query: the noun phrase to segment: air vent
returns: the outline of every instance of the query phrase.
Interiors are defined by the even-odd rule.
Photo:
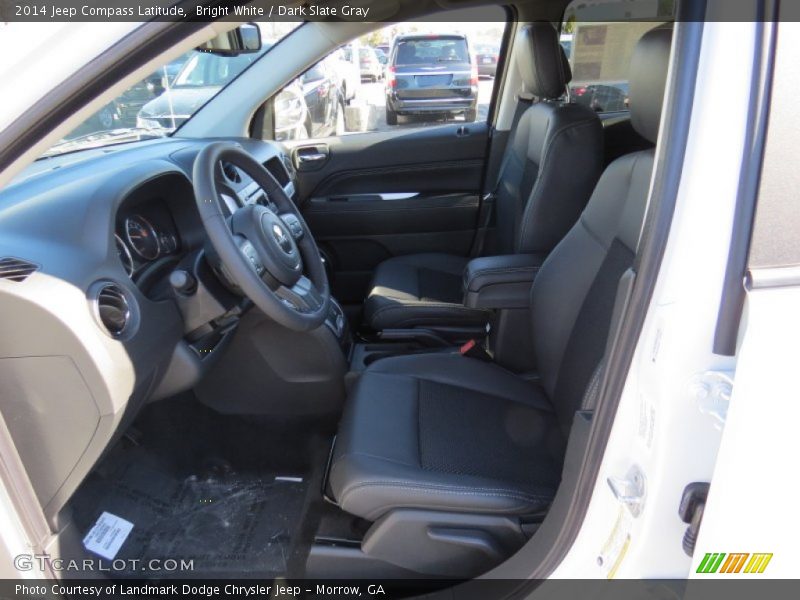
[[[40,267],[25,260],[10,257],[0,258],[0,279],[5,279],[17,282],[22,282]]]
[[[222,170],[226,178],[233,183],[241,183],[241,176],[237,168],[231,163],[227,162],[222,162]]]
[[[126,294],[121,287],[114,283],[106,282],[97,287],[96,300],[97,316],[101,324],[112,337],[120,337],[126,332],[131,320],[131,309]]]

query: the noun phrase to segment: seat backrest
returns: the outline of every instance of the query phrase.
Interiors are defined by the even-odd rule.
[[[542,383],[556,409],[562,429],[567,432],[595,370],[604,354],[620,277],[632,266],[646,208],[654,160],[654,149],[648,149],[623,156],[610,164],[603,173],[585,209],[574,226],[548,257],[536,277],[532,291],[532,319],[534,348]],[[630,101],[631,121],[638,133],[654,143],[657,138],[672,37],[672,26],[660,26],[646,33],[637,44],[632,58],[630,74]]]
[[[560,101],[571,78],[571,70],[555,28],[549,22],[535,22],[522,28],[516,42],[516,66],[522,79],[525,93],[536,100],[522,115],[513,131],[504,155],[496,192],[498,241],[498,253],[547,253],[558,243],[574,223],[584,207],[601,172],[603,164],[602,124],[594,111],[583,105],[565,104]]]

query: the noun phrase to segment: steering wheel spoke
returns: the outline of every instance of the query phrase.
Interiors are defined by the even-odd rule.
[[[266,273],[266,269],[256,249],[251,242],[241,235],[237,235],[237,244],[241,253],[259,277],[263,278]]]
[[[320,310],[324,303],[325,299],[310,279],[302,275],[297,282],[291,287],[281,285],[275,290],[275,294],[284,302],[297,311],[303,313],[312,313]]]

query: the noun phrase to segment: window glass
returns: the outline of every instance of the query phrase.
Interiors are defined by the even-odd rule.
[[[426,66],[435,67],[443,63],[470,63],[467,46],[467,40],[465,36],[428,36],[402,37],[396,44],[393,64],[398,67],[413,66]]]
[[[114,144],[170,135],[197,112],[202,106],[251,64],[262,57],[273,45],[301,24],[297,22],[259,23],[262,46],[260,52],[233,56],[221,56],[193,50],[163,65],[114,99],[52,147],[45,156]]]
[[[573,75],[569,90],[571,101],[588,106],[600,113],[627,111],[629,90],[628,75],[634,47],[643,34],[663,22],[671,20],[672,3],[666,2],[654,3],[642,0],[611,1],[604,4],[588,3],[583,0],[576,0],[567,9],[562,27],[561,42],[570,63]]]
[[[288,103],[278,95],[274,101],[274,131],[265,123],[264,137],[274,136],[278,140],[314,138],[429,126],[449,122],[471,122],[486,120],[493,93],[502,40],[506,25],[506,12],[497,5],[485,8],[451,12],[452,20],[432,22],[415,21],[391,24],[359,38],[337,50],[289,85],[281,93],[290,91],[294,102]],[[292,118],[284,114],[284,110],[292,110]],[[310,85],[312,74],[316,85]]]

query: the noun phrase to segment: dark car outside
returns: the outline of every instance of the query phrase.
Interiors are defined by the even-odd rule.
[[[223,87],[258,58],[260,54],[243,54],[233,57],[222,57],[211,53],[193,52],[180,71],[167,88],[160,94],[142,106],[137,116],[137,127],[145,129],[174,129],[182,124]],[[262,53],[270,47],[265,44],[262,48]]]
[[[91,125],[106,130],[117,128],[124,128],[135,127],[138,114],[141,108],[150,101],[161,94],[171,83],[187,59],[189,55],[185,54],[161,68],[131,87],[104,107],[93,116]]]
[[[345,131],[345,118],[344,109],[345,101],[339,85],[339,79],[333,65],[329,61],[333,59],[323,59],[302,75],[301,79],[307,111],[306,127],[309,137],[324,137],[332,135],[342,135]]]
[[[438,35],[403,35],[395,38],[390,55],[386,78],[386,122],[390,125],[397,125],[398,115],[430,115],[435,114],[450,115],[463,114],[466,121],[471,122],[477,118],[478,78],[477,67],[471,59],[466,37],[458,34]]]
[[[628,84],[625,82],[617,83],[597,84],[590,84],[577,86],[573,86],[570,91],[573,102],[587,106],[597,112],[618,112],[628,110]]]
[[[479,76],[484,77],[495,77],[496,75],[499,58],[499,47],[486,44],[481,44],[476,46],[476,60]]]

